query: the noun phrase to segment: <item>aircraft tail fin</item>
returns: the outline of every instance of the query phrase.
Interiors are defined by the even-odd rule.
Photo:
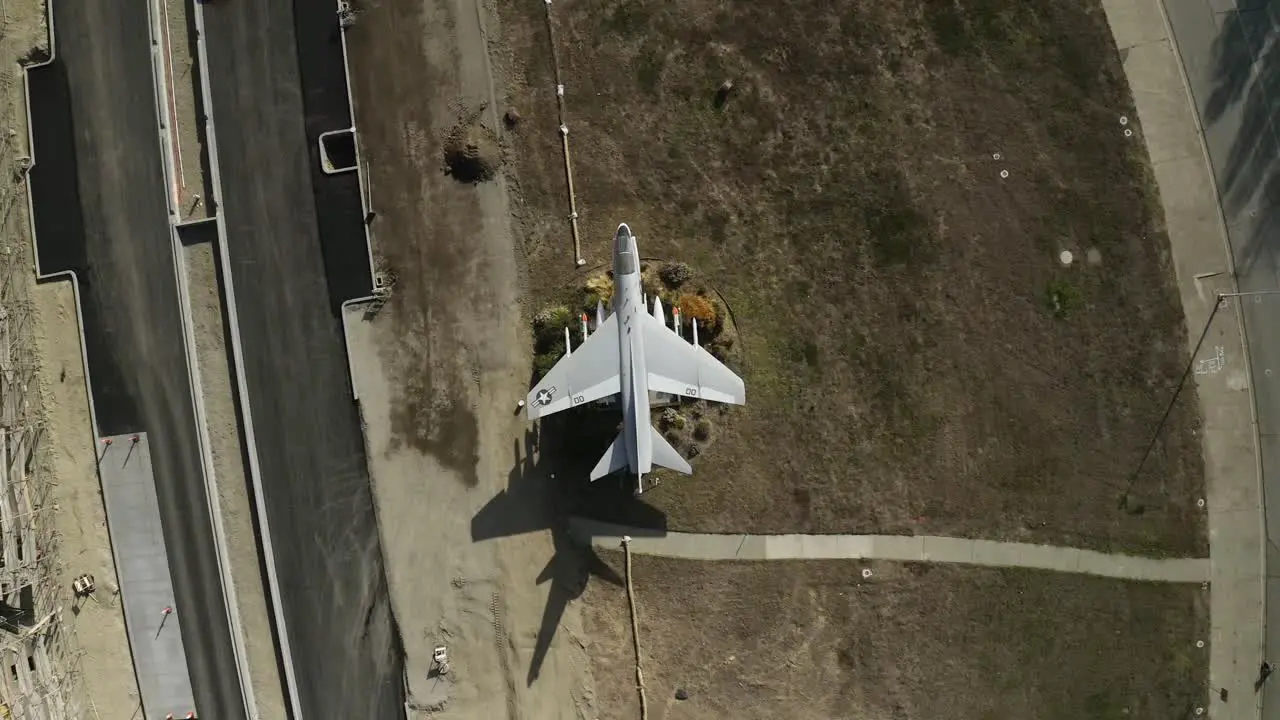
[[[692,469],[688,462],[675,450],[655,427],[651,426],[652,461],[654,465],[665,467],[686,474],[692,474]]]
[[[627,453],[621,432],[605,452],[590,473],[590,480],[593,481],[627,467],[628,463]]]
[[[675,450],[656,428],[650,426],[652,452],[652,464],[667,468],[686,474],[692,474],[692,469],[688,462]],[[628,457],[622,433],[619,433],[592,470],[589,479],[593,481],[628,467]]]

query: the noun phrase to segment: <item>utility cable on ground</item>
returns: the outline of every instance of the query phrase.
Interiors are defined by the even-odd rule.
[[[639,697],[641,711],[640,716],[641,720],[647,720],[647,703],[641,661],[641,650],[637,608],[632,577],[632,557],[630,549],[630,536],[625,536],[622,541],[625,557],[625,576],[633,636],[633,645],[635,657],[637,689]]]
[[[574,251],[575,267],[585,266],[585,260],[582,255],[578,225],[578,220],[568,137],[568,129],[564,96],[565,88],[562,75],[552,11],[552,0],[545,0],[546,22],[556,89],[559,126],[570,209],[569,217]]]
[[[1127,505],[1131,492],[1146,463],[1153,451],[1157,442],[1196,363],[1196,358],[1207,337],[1216,315],[1223,305],[1226,298],[1235,298],[1261,295],[1280,294],[1280,290],[1266,290],[1250,292],[1235,292],[1217,293],[1213,307],[1206,320],[1203,328],[1170,400],[1166,407],[1162,417],[1156,427],[1137,466],[1128,478],[1119,501],[1119,508],[1124,509]]]

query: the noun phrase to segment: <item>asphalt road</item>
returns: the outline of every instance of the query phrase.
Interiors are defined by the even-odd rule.
[[[1241,0],[1229,3],[1216,0],[1163,0],[1188,77],[1204,131],[1227,226],[1240,292],[1280,290],[1280,131],[1280,53],[1275,46],[1280,37],[1280,0]],[[1280,348],[1280,334],[1275,331],[1280,313],[1280,294],[1242,298],[1259,427],[1267,537],[1267,632],[1265,656],[1274,664],[1280,657],[1280,392]],[[1265,686],[1264,707],[1280,708],[1280,687],[1274,679]]]
[[[343,332],[337,308],[348,293],[368,289],[368,270],[355,175],[331,179],[318,174],[317,134],[348,125],[340,54],[335,6],[313,2],[298,19],[289,0],[208,4],[205,9],[205,39],[222,190],[222,215],[226,231],[250,412],[302,714],[306,718],[403,718],[403,658],[388,596],[359,421],[349,382]]]
[[[177,620],[181,625],[200,716],[233,719],[245,717],[220,581],[200,464],[189,376],[184,353],[173,250],[170,237],[152,75],[146,4],[140,1],[76,0],[54,3],[57,62],[33,76],[33,114],[37,164],[31,177],[42,273],[74,270],[80,282],[98,429],[103,434],[147,432],[151,441],[159,504],[175,592]]]

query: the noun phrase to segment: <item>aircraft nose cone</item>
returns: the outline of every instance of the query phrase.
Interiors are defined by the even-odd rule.
[[[632,251],[632,246],[634,242],[633,236],[627,223],[621,223],[618,227],[615,237],[615,253],[627,253]]]

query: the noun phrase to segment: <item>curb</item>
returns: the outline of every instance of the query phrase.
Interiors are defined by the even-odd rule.
[[[348,46],[346,33],[348,29],[339,23],[339,35],[344,71],[344,79],[349,111],[349,128],[352,132],[355,157],[355,170],[358,180],[362,215],[367,218],[372,208],[369,181],[361,148],[360,136],[356,121],[356,105],[352,88]],[[339,318],[343,328],[343,343],[347,361],[348,372],[353,401],[359,404],[359,397],[354,375],[354,367],[351,356],[347,323],[347,311],[359,305],[377,300],[378,296],[372,294],[344,301],[340,307]],[[369,287],[376,287],[376,272],[373,251],[373,231],[369,222],[363,222],[364,233],[369,272]],[[349,3],[344,0],[336,0],[335,11],[340,15],[345,10],[349,10]]]

